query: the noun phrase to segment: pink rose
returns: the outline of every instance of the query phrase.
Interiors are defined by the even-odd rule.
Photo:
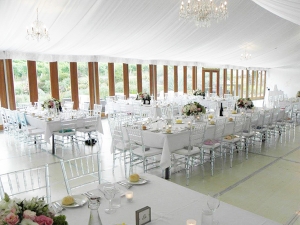
[[[38,223],[40,225],[51,225],[53,224],[53,220],[50,218],[46,216],[42,215],[36,217],[34,222]]]
[[[19,222],[19,218],[18,215],[13,214],[15,213],[10,212],[5,218],[6,223],[9,225],[15,225]]]
[[[33,221],[35,220],[36,216],[36,212],[34,212],[30,210],[25,210],[23,213],[23,218],[29,219]]]

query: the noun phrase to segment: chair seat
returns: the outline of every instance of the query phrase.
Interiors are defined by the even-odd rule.
[[[125,151],[123,150],[129,150],[130,148],[130,143],[128,142],[118,142],[115,146],[116,150],[117,149]]]
[[[151,148],[148,150],[144,152],[142,147],[139,147],[132,150],[133,155],[134,154],[142,157],[147,157],[157,155],[162,153],[162,149],[152,148]]]
[[[242,140],[240,137],[236,137],[232,139],[225,139],[224,137],[223,142],[228,143],[234,143],[238,142]]]
[[[219,147],[222,145],[219,143],[214,143],[210,145],[205,144],[204,143],[202,147],[206,149],[214,149]]]
[[[80,132],[91,132],[96,131],[95,127],[80,127],[82,128],[77,128],[77,131]]]
[[[244,132],[243,131],[242,136],[247,137],[251,137],[256,135],[257,134],[253,131],[249,132]]]
[[[54,135],[61,136],[69,136],[77,134],[76,133],[76,131],[72,129],[68,130],[63,130],[65,131],[62,130],[53,132]]]
[[[193,148],[190,152],[189,150],[184,148],[182,149],[177,150],[173,153],[176,154],[188,156],[190,156],[198,154],[201,152],[199,148],[193,147]]]
[[[29,130],[25,133],[30,136],[33,135],[39,135],[44,134],[44,131],[40,129],[31,129],[33,130]]]

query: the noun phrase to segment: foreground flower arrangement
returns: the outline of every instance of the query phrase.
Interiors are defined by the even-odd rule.
[[[237,101],[237,107],[240,108],[250,109],[254,107],[254,105],[251,99],[249,98],[239,98]]]
[[[198,115],[202,113],[206,113],[206,110],[204,106],[203,106],[197,102],[193,102],[188,104],[187,104],[183,106],[182,110],[182,114],[188,116]]]
[[[151,98],[149,94],[148,93],[144,93],[140,92],[142,93],[138,93],[136,100],[151,100]]]
[[[204,97],[205,96],[205,92],[199,89],[195,90],[193,93],[193,95],[198,96],[203,96]]]
[[[54,98],[50,98],[50,99],[44,101],[43,108],[47,108],[51,109],[49,108],[54,108],[59,109],[61,106],[61,102],[58,100]]]
[[[0,201],[0,225],[68,225],[66,218],[64,215],[55,216],[54,213],[49,210],[48,206],[42,198],[35,197],[30,200],[12,199],[5,193],[5,198]]]

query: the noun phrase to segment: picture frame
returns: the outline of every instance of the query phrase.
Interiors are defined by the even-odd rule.
[[[144,207],[136,211],[136,225],[143,225],[148,223],[151,222],[151,208],[149,206],[145,206],[147,207]]]

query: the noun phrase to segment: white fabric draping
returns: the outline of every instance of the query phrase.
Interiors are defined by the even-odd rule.
[[[168,0],[157,0],[145,1],[128,0],[124,1],[116,0],[105,1],[101,0],[51,0],[0,0],[0,59],[10,58],[43,61],[89,61],[149,64],[184,65],[193,65],[205,67],[218,67],[238,69],[248,69],[271,68],[287,66],[299,66],[300,56],[300,41],[299,37],[300,26],[277,16],[261,7],[252,1],[244,0],[228,0],[229,16],[227,20],[212,24],[210,28],[196,28],[194,24],[179,20],[179,11],[180,1]],[[39,19],[44,22],[49,29],[51,40],[38,42],[25,40],[26,30],[36,18],[36,8],[39,8]],[[239,60],[245,48],[253,55],[251,60]],[[286,1],[288,5],[294,1]]]
[[[252,0],[256,3],[262,7],[275,14],[283,18],[299,25],[300,25],[300,1],[298,0]]]

